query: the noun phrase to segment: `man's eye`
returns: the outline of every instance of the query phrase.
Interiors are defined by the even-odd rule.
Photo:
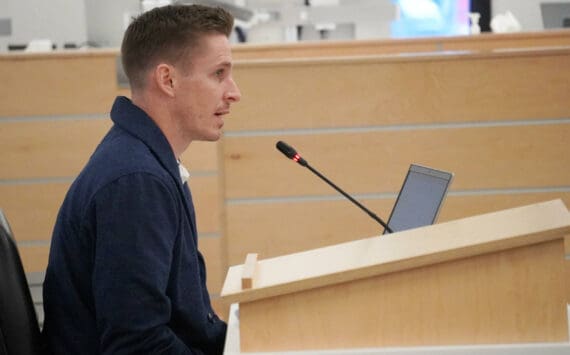
[[[220,69],[216,71],[215,74],[215,75],[219,77],[223,76],[224,72],[224,70],[222,69]]]

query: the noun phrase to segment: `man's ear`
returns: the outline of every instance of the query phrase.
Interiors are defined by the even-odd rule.
[[[174,68],[170,65],[162,63],[155,67],[154,74],[154,79],[156,84],[160,91],[171,97],[175,96],[174,95],[174,88],[175,72]]]

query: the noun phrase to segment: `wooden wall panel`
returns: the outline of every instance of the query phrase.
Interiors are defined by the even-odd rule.
[[[387,219],[410,162],[452,171],[456,174],[450,195],[439,219],[444,221],[561,197],[570,207],[570,163],[566,153],[570,135],[570,103],[567,99],[570,77],[553,68],[570,64],[570,49],[546,49],[424,56],[308,59],[240,62],[236,64],[236,79],[242,92],[242,99],[234,111],[234,118],[226,123],[227,133],[222,145],[223,187],[225,199],[225,236],[227,245],[228,265],[243,263],[246,253],[256,252],[265,258],[379,234],[382,228],[311,173],[287,159],[274,148],[277,140],[284,140],[295,147],[311,165],[349,192],[355,194],[373,210]]]
[[[529,188],[543,186],[567,186],[570,179],[570,157],[567,153],[570,136],[570,123],[562,124],[540,125],[402,130],[394,131],[365,131],[358,133],[342,133],[287,136],[285,131],[283,135],[240,137],[228,137],[224,142],[225,187],[227,199],[263,197],[315,195],[330,194],[331,188],[309,172],[287,159],[275,149],[275,142],[282,139],[294,146],[312,165],[344,189],[352,193],[397,192],[411,162],[450,171],[456,174],[452,189],[462,189]]]
[[[298,201],[288,201],[257,203],[245,203],[231,204],[227,206],[227,229],[232,232],[228,234],[228,265],[243,264],[247,253],[259,253],[259,258],[262,259],[368,237],[382,234],[383,228],[376,222],[346,199],[336,199],[334,200]],[[560,198],[570,207],[570,192],[545,192],[541,193],[532,193],[453,195],[448,196],[437,221],[443,222],[466,217],[549,200]],[[388,220],[395,198],[384,199],[357,199],[384,220]]]
[[[220,233],[220,228],[221,210],[219,204],[221,200],[219,185],[219,178],[216,174],[209,176],[203,176],[191,177],[189,180],[189,186],[193,196],[193,200],[196,211],[198,234],[205,234]]]
[[[8,55],[0,56],[0,76],[2,80],[0,87],[0,116],[16,117],[21,116],[48,115],[59,115],[85,113],[103,113],[108,112],[117,89],[116,70],[116,53],[105,52],[88,55],[36,55],[22,56]]]
[[[360,43],[283,46],[269,56],[263,47],[253,48],[255,58],[302,57],[296,60],[246,61],[243,48],[235,46],[235,78],[243,94],[225,125],[227,136],[222,144],[193,143],[181,159],[190,171],[200,234],[200,245],[208,266],[210,292],[217,294],[228,263],[242,263],[246,252],[259,251],[262,258],[351,238],[375,234],[380,228],[347,201],[337,200],[335,192],[305,170],[284,158],[273,146],[280,138],[294,144],[315,167],[354,194],[396,193],[411,161],[457,172],[454,188],[440,219],[445,220],[560,196],[568,203],[569,159],[564,155],[569,138],[568,121],[570,114],[570,74],[563,70],[570,61],[570,48],[543,49],[568,45],[568,32],[536,36],[525,34],[481,36],[460,39],[448,38]],[[0,55],[0,165],[0,201],[16,232],[27,273],[45,270],[50,233],[63,194],[111,124],[106,117],[116,94],[130,96],[129,89],[116,86],[116,50],[96,53],[10,56]],[[362,200],[378,213],[387,217],[394,199],[388,198]],[[387,52],[438,51],[419,55],[378,55]],[[467,52],[444,55],[441,50],[468,48]],[[503,48],[542,47],[542,50],[507,51]],[[228,307],[214,302],[224,315]],[[473,52],[500,49],[494,53]]]
[[[30,246],[26,245],[27,246],[18,246],[19,251],[23,266],[26,273],[38,272],[45,273],[49,255],[49,245]]]
[[[232,47],[233,60],[260,59],[302,58],[339,56],[356,56],[426,52],[461,51],[486,51],[510,48],[525,48],[570,46],[570,32],[562,30],[531,33],[522,33],[500,34],[483,33],[477,36],[463,36],[418,38],[345,41],[318,41],[283,44],[239,44]]]
[[[1,208],[4,210],[13,231],[15,239],[19,242],[28,241],[50,241],[58,210],[71,183],[45,183],[43,184],[12,184],[0,185]]]
[[[218,171],[218,144],[211,142],[202,142],[198,141],[191,144],[182,156],[181,159],[184,165],[189,171],[192,176],[192,172],[208,172],[210,173]]]
[[[545,49],[557,47],[565,47],[570,46],[570,33],[566,30],[547,30],[549,31],[510,33],[503,34],[491,33],[482,33],[476,36],[457,36],[442,38],[442,49],[447,51],[460,50],[495,51],[515,49],[525,50],[530,48],[535,49]]]
[[[1,179],[20,179],[66,177],[77,175],[89,158],[99,142],[111,126],[110,120],[104,119],[78,119],[76,120],[59,120],[19,121],[0,122],[0,133],[2,137],[0,141],[0,149],[3,153],[0,157],[0,164],[2,168]]]
[[[224,276],[225,278],[225,269],[222,268],[222,261],[221,238],[219,235],[214,237],[200,237],[198,242],[200,251],[204,257],[207,268],[207,285],[210,293],[218,295],[220,292]]]
[[[213,295],[211,293],[211,300],[212,306],[217,315],[223,320],[227,322],[229,318],[229,315],[230,305],[225,302],[223,302],[221,298],[219,296]]]
[[[91,155],[112,124],[111,119],[56,119],[52,120],[33,120],[0,122],[0,149],[3,153],[0,157],[0,164],[3,168],[0,172],[0,179],[7,179],[69,177],[77,175]],[[217,170],[217,145],[213,143],[195,142],[182,157],[182,161],[190,171],[205,171],[212,172]]]
[[[567,94],[570,90],[570,71],[552,70],[567,67],[570,62],[570,48],[549,51],[479,55],[462,55],[392,58],[383,57],[342,59],[317,59],[235,63],[235,79],[240,87],[243,100],[233,108],[233,119],[227,121],[227,131],[271,130],[300,128],[363,127],[383,125],[423,124],[437,122],[460,122],[539,119],[568,117],[570,106]]]

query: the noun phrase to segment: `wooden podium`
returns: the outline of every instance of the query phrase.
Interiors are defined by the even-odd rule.
[[[239,339],[241,352],[250,352],[402,347],[445,346],[475,344],[569,343],[567,304],[570,300],[564,239],[570,232],[570,213],[560,199],[397,233],[369,238],[258,261],[251,254],[245,264],[230,267],[222,291],[222,300],[239,304]]]

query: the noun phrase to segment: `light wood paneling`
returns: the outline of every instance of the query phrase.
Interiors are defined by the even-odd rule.
[[[239,44],[232,47],[233,60],[258,59],[301,58],[338,56],[358,56],[396,53],[433,52],[454,50],[487,51],[496,49],[517,48],[570,46],[570,32],[562,31],[547,31],[532,33],[492,34],[487,32],[477,36],[462,36],[422,38],[374,40],[330,41],[320,41],[285,44]]]
[[[217,315],[223,320],[227,322],[229,318],[230,305],[222,301],[220,297],[216,295],[211,295],[211,300],[212,306]]]
[[[216,172],[218,169],[218,143],[197,141],[192,143],[181,157],[183,163],[192,176],[192,172]]]
[[[240,265],[230,268],[222,293],[225,300],[233,302],[247,302],[360,279],[407,270],[499,251],[556,240],[560,242],[560,262],[564,259],[563,239],[570,231],[570,213],[561,199],[549,201],[438,224],[424,228],[412,229],[389,235],[373,238],[365,238],[275,258],[261,259],[258,263],[253,289],[244,290],[240,287],[244,266]]]
[[[207,283],[209,292],[213,294],[219,294],[221,290],[222,285],[225,274],[225,268],[222,258],[221,241],[221,237],[217,236],[215,237],[203,237],[199,238],[198,246],[200,251],[203,255],[206,263],[207,271]]]
[[[356,56],[387,54],[421,52],[433,52],[442,50],[442,44],[436,40],[406,39],[400,40],[356,40],[346,41],[306,42],[283,44],[237,44],[232,47],[232,54],[233,60],[248,60],[271,59],[327,57]]]
[[[352,193],[398,192],[410,163],[430,166],[456,173],[452,189],[519,188],[549,186],[567,186],[570,179],[570,157],[567,153],[570,136],[570,124],[408,130],[396,131],[375,131],[358,133],[286,136],[236,137],[227,138],[224,143],[225,186],[227,199],[278,196],[294,196],[331,194],[332,189],[309,172],[287,159],[275,149],[275,141],[282,139],[290,143],[316,168],[344,189]]]
[[[55,177],[72,177],[78,174],[112,124],[111,119],[79,119],[77,120],[62,120],[18,121],[0,122],[0,149],[3,153],[0,157],[0,164],[3,168],[0,173],[0,179],[44,178]],[[217,171],[217,144],[211,143],[195,142],[182,157],[183,162],[190,171]]]
[[[219,185],[219,178],[216,174],[212,176],[203,176],[191,177],[189,181],[189,186],[191,190],[196,211],[197,225],[199,234],[206,233],[220,233],[220,225],[221,213],[219,204],[220,200]]]
[[[442,208],[441,213],[438,219],[440,222],[444,222],[458,219],[490,212],[495,212],[507,209],[555,199],[562,199],[566,206],[570,208],[570,191],[565,192],[553,192],[531,193],[495,194],[478,194],[463,196],[449,196],[446,200]]]
[[[553,47],[570,46],[570,32],[566,30],[547,30],[549,31],[510,33],[503,34],[491,33],[482,33],[476,36],[455,36],[442,38],[442,46],[443,50],[476,50],[483,51],[513,49],[536,49]]]
[[[42,245],[40,246],[18,246],[19,251],[23,266],[26,273],[35,272],[40,272],[44,273],[46,270],[49,254],[49,245]]]
[[[14,236],[18,242],[27,241],[50,241],[59,208],[69,187],[70,183],[46,183],[42,184],[14,184],[0,185],[0,193],[2,208],[5,212],[14,234]]]
[[[98,55],[54,56],[31,55],[27,56],[0,56],[0,76],[2,80],[0,87],[0,116],[9,117],[42,115],[54,115],[96,113],[104,113],[108,111],[117,90],[116,69],[116,54],[106,52]]]
[[[229,135],[218,167],[219,144],[195,142],[181,158],[190,171],[200,233],[210,235],[200,239],[200,247],[207,260],[210,291],[216,295],[225,273],[227,255],[237,263],[242,262],[246,252],[259,251],[261,258],[338,242],[344,239],[377,234],[381,229],[347,201],[317,201],[257,204],[242,203],[233,199],[262,197],[331,195],[335,192],[305,170],[286,160],[273,146],[281,138],[293,144],[317,168],[351,193],[397,192],[410,162],[417,162],[457,172],[454,189],[569,186],[569,159],[564,155],[570,134],[566,125],[504,127],[450,128],[431,124],[567,118],[570,111],[570,74],[564,70],[570,59],[569,49],[471,54],[379,55],[385,53],[458,49],[480,50],[567,45],[568,33],[498,35],[397,41],[303,44],[288,46],[234,47],[235,77],[242,92],[242,101],[234,108],[225,128]],[[89,114],[107,115],[116,94],[130,96],[129,89],[116,87],[116,50],[98,53],[38,55],[0,55],[0,117],[32,116],[32,120],[0,122],[0,180],[17,180],[0,185],[0,200],[19,241],[49,240],[53,223],[67,184],[43,182],[21,184],[23,179],[74,178],[111,124],[110,120],[84,118]],[[445,220],[536,201],[535,197],[563,196],[568,205],[567,193],[455,196],[449,198],[440,219]],[[385,125],[427,124],[428,128],[417,127],[409,130],[327,133],[287,136],[288,129],[385,127]],[[26,271],[45,271],[49,246],[23,244],[22,250]],[[387,217],[393,200],[364,200],[377,214]],[[284,130],[268,137],[231,137],[231,133],[245,130]],[[321,58],[267,62],[238,59],[316,56]],[[220,199],[229,198],[226,224],[219,225]],[[222,189],[215,183],[220,176],[226,181]],[[369,58],[338,58],[355,55]],[[70,119],[75,114],[82,116],[82,120]],[[222,303],[222,316],[228,312]],[[334,55],[338,59],[322,59]],[[223,232],[227,239],[217,236]]]
[[[265,62],[256,61],[236,63],[234,75],[242,94],[241,102],[233,109],[233,118],[226,123],[227,131],[274,129],[395,125],[418,123],[539,119],[568,117],[570,105],[567,95],[570,90],[570,71],[552,70],[567,67],[570,62],[570,49],[561,50],[532,51],[520,53],[497,53],[474,55],[448,55],[338,59],[313,59]]]
[[[228,266],[244,263],[247,253],[258,253],[261,259],[298,252],[381,234],[383,229],[373,220],[348,201],[306,201],[308,202],[240,204],[226,206],[228,232],[226,236],[228,248]],[[394,200],[362,200],[361,202],[381,216],[387,221],[389,212]]]
[[[244,61],[236,63],[235,76],[242,93],[242,100],[233,111],[233,119],[226,123],[228,134],[222,146],[223,177],[226,202],[226,240],[229,265],[242,263],[247,253],[258,252],[262,259],[379,234],[383,229],[347,201],[313,200],[314,196],[332,196],[336,192],[306,170],[287,160],[274,147],[278,140],[288,141],[316,168],[352,194],[371,194],[398,191],[410,163],[417,163],[456,172],[452,190],[471,190],[469,195],[462,194],[449,197],[439,219],[444,221],[560,197],[569,205],[570,162],[566,154],[570,133],[570,125],[563,119],[558,123],[538,124],[544,120],[569,118],[570,103],[566,96],[570,89],[570,76],[553,69],[564,67],[570,62],[570,49],[537,50],[499,51],[495,53],[479,53],[419,55],[404,57],[390,56],[262,61]],[[387,219],[394,199],[362,200],[373,210]],[[505,40],[500,47],[481,40],[478,50],[525,47],[515,36]],[[462,48],[460,43],[445,42],[457,49]],[[346,48],[337,48],[337,57]],[[293,56],[308,48],[300,48]],[[555,41],[547,45],[561,45]]]
[[[363,212],[346,200],[325,201],[280,202],[270,203],[232,204],[227,206],[227,229],[232,232],[227,234],[228,252],[228,265],[242,264],[247,253],[259,253],[260,259],[268,258],[378,235],[383,232],[383,228]],[[559,198],[561,198],[570,207],[570,193],[534,193],[452,196],[448,196],[442,209],[438,221],[443,222]],[[362,199],[362,203],[387,222],[395,199]]]
[[[106,133],[111,125],[111,121],[103,119],[83,120],[51,120],[12,122],[0,122],[0,130],[2,138],[0,142],[0,149],[3,153],[0,157],[0,164],[2,168],[1,179],[45,178],[60,177],[68,177],[77,175],[89,158],[97,145]]]
[[[124,96],[129,98],[131,97],[131,93],[130,88],[126,87],[118,87],[117,89],[116,96]]]
[[[475,256],[362,279],[354,279],[348,283],[337,283],[332,285],[240,304],[240,330],[242,351],[305,350],[405,346],[452,345],[546,342],[568,342],[568,327],[565,298],[565,286],[568,281],[564,278],[561,238],[549,242]]]

